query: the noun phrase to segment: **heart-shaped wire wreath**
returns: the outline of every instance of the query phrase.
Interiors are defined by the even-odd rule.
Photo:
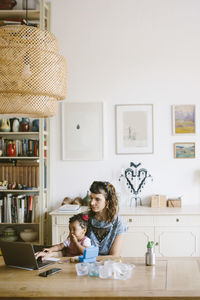
[[[134,194],[135,195],[131,198],[130,205],[131,207],[132,205],[132,200],[135,200],[135,206],[142,205],[141,198],[137,195],[139,194],[146,183],[148,178],[152,178],[150,179],[153,180],[152,177],[147,170],[148,169],[143,168],[139,168],[141,165],[141,163],[136,164],[132,162],[130,162],[130,167],[126,168],[125,171],[122,171],[120,177],[119,176],[119,181],[121,181],[123,177],[126,183],[126,184],[130,190],[130,192]]]

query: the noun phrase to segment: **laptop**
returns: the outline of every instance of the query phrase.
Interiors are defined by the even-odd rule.
[[[54,261],[50,261],[46,260],[41,262],[41,258],[37,259],[35,258],[35,254],[34,246],[31,244],[20,242],[12,242],[0,241],[0,246],[4,260],[4,261],[7,266],[24,269],[29,270],[41,269],[51,264],[55,263]],[[41,245],[39,247],[35,247],[38,251],[38,249],[43,249]]]

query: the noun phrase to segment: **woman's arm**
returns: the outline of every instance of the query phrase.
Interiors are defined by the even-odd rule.
[[[112,245],[110,250],[109,255],[118,256],[120,256],[121,251],[123,243],[124,238],[122,233],[121,235],[116,235],[115,239]]]
[[[44,259],[49,257],[54,256],[55,252],[59,252],[60,251],[65,247],[64,244],[65,243],[62,243],[55,245],[49,248],[44,248],[42,251],[35,253],[36,260],[37,259],[40,257],[42,257]]]

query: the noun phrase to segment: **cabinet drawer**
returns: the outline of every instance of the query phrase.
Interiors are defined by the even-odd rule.
[[[154,219],[155,226],[200,226],[200,216],[196,215],[190,216],[175,215],[173,216],[155,216]]]
[[[128,215],[124,216],[122,214],[122,217],[126,222],[129,227],[134,226],[151,226],[155,223],[154,222],[153,216],[126,216]]]

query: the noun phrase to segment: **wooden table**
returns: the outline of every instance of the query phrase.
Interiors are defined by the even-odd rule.
[[[140,258],[121,258],[124,263],[132,263],[136,266],[132,273],[132,278],[127,280],[106,279],[106,280],[94,277],[84,276],[79,278],[76,274],[74,263],[65,262],[61,264],[56,263],[52,266],[62,268],[62,272],[46,278],[38,277],[39,271],[29,271],[18,269],[10,268],[5,265],[1,256],[0,261],[0,299],[8,297],[15,298],[50,299],[54,298],[59,299],[104,299],[145,299],[159,299],[163,298],[172,299],[179,297],[182,299],[200,299],[200,257],[196,258],[163,258],[156,261],[156,266],[150,267],[144,265],[144,259]],[[45,269],[53,268],[51,265]]]

